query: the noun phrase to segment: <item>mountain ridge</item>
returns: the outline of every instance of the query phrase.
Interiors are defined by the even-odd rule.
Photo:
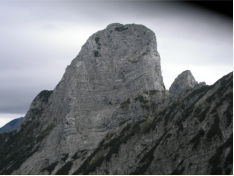
[[[10,132],[16,130],[20,124],[20,123],[23,119],[23,117],[19,117],[21,118],[14,119],[9,122],[2,127],[0,128],[0,132]]]
[[[125,25],[115,23],[107,26],[107,28],[92,35],[86,42],[78,55],[67,68],[61,80],[53,91],[43,91],[38,94],[33,101],[19,128],[14,132],[6,134],[0,134],[0,157],[4,159],[0,160],[0,174],[137,174],[232,174],[231,148],[233,96],[232,73],[225,76],[211,86],[196,82],[190,71],[183,72],[177,78],[181,77],[182,83],[176,78],[169,91],[165,89],[161,72],[160,57],[158,52],[155,34],[149,29],[142,25],[129,24]]]

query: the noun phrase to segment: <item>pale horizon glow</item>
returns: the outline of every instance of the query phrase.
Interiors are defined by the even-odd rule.
[[[18,118],[23,117],[26,115],[24,114],[0,114],[0,128],[4,126],[6,124],[13,120]]]

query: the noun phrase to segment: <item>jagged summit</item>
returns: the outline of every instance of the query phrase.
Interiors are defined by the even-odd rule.
[[[50,163],[60,160],[63,154],[69,153],[73,154],[78,150],[85,150],[92,151],[109,131],[118,129],[119,124],[134,120],[139,120],[143,118],[147,112],[143,112],[140,104],[133,105],[134,99],[145,91],[150,92],[165,91],[163,80],[161,73],[160,57],[157,50],[155,34],[149,29],[142,25],[130,24],[124,25],[116,23],[107,26],[107,28],[93,34],[82,47],[78,55],[66,69],[62,79],[53,91],[43,91],[36,97],[25,117],[21,127],[18,132],[23,131],[26,124],[31,124],[29,127],[33,129],[32,136],[42,134],[47,138],[40,137],[43,141],[42,152],[36,152],[33,157],[40,158],[49,158]],[[37,170],[44,167],[43,163],[37,164],[38,160],[30,160],[22,165],[20,169],[14,173],[31,173],[38,174]],[[132,113],[126,114],[126,109],[121,107],[130,108],[131,104]],[[163,96],[158,96],[157,101],[163,98]],[[138,110],[133,111],[133,107]],[[60,146],[55,149],[54,146]],[[31,169],[36,166],[37,169]]]
[[[155,34],[149,29],[142,25],[129,24],[125,25],[115,23],[107,26],[107,28],[92,35],[83,46],[79,54],[66,69],[62,79],[53,91],[43,91],[36,96],[17,131],[5,134],[0,133],[0,174],[12,174],[17,175],[22,174],[43,175],[94,174],[98,175],[111,174],[126,175],[130,174],[139,175],[145,174],[149,175],[172,174],[228,174],[232,173],[232,141],[233,75],[229,74],[221,79],[214,86],[206,86],[197,84],[190,71],[185,71],[176,78],[169,91],[165,90],[161,73],[160,58],[157,49]],[[171,99],[175,94],[180,99]],[[186,97],[182,93],[186,91]]]
[[[198,83],[193,76],[190,70],[185,70],[187,71],[183,71],[181,74],[180,73],[174,81],[169,89],[169,92],[173,95],[180,95],[186,91],[186,90],[194,88]]]
[[[140,82],[145,86],[135,86],[131,88],[130,93],[138,93],[144,90],[164,90],[164,85],[161,72],[160,58],[159,53],[158,54],[155,34],[149,29],[142,25],[131,24],[123,25],[118,23],[114,23],[107,26],[107,28],[92,35],[84,45],[78,56],[74,61],[77,64],[82,67],[85,63],[89,77],[94,79],[101,84],[108,85],[112,85],[119,88],[127,87],[127,90],[134,83]],[[108,75],[108,77],[103,77],[104,75]]]

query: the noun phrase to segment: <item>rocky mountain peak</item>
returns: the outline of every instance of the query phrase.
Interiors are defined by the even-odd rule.
[[[181,74],[180,73],[174,81],[169,89],[170,94],[175,95],[180,95],[186,91],[186,90],[193,89],[198,83],[193,76],[190,70],[185,70],[187,71],[183,71]]]
[[[95,84],[99,83],[101,85],[108,87],[109,90],[114,89],[125,89],[132,94],[140,93],[144,90],[165,90],[161,72],[160,58],[159,53],[158,54],[155,34],[149,29],[142,25],[130,24],[124,25],[117,23],[109,24],[106,29],[99,31],[91,36],[84,45],[78,56],[71,65],[71,67],[78,67],[82,68],[84,64],[90,81],[95,80]],[[139,86],[133,85],[133,84],[141,83]]]
[[[17,131],[9,133],[0,133],[0,174],[28,175],[71,175],[86,174],[104,175],[108,174],[113,175],[140,175],[147,174],[164,175],[174,174],[178,175],[185,174],[232,174],[233,163],[232,158],[233,139],[232,135],[233,113],[233,77],[232,73],[225,76],[212,86],[207,86],[203,83],[198,84],[189,70],[185,71],[176,78],[169,91],[165,90],[161,73],[160,58],[157,47],[155,34],[149,29],[142,25],[112,23],[105,29],[97,32],[91,36],[83,46],[79,54],[66,69],[62,79],[53,91],[42,91],[35,98]],[[180,101],[174,101],[172,97],[178,97]]]

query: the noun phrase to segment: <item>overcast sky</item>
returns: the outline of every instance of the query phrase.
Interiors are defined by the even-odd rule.
[[[162,74],[166,88],[168,89],[176,77],[185,70],[190,70],[198,82],[205,82],[210,85],[220,78],[233,70],[233,24],[232,20],[224,16],[196,7],[177,2],[129,1],[111,2],[105,1],[15,1],[0,1],[0,109],[0,127],[11,120],[25,115],[34,97],[42,90],[53,90],[64,74],[65,69],[78,54],[81,47],[91,35],[99,30],[103,30],[111,23],[115,23],[130,24],[128,23],[142,24],[154,31],[157,39],[157,47],[161,57]]]

